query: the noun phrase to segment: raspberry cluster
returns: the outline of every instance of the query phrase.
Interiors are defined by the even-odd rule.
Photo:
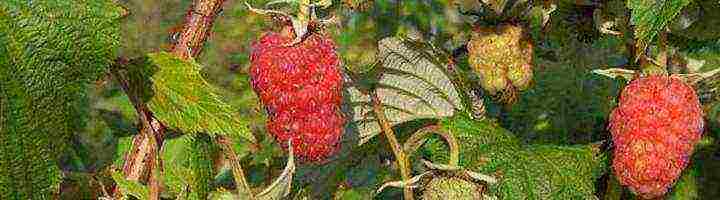
[[[300,160],[315,162],[323,161],[338,149],[346,120],[341,112],[343,79],[339,67],[339,60],[332,40],[318,34],[311,34],[300,43],[291,46],[287,46],[293,39],[282,34],[270,32],[265,34],[261,39],[252,45],[250,75],[252,87],[265,107],[269,118],[266,125],[268,132],[287,150],[288,140],[292,140],[293,150]]]

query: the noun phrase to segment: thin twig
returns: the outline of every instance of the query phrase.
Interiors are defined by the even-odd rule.
[[[410,171],[408,164],[407,158],[398,141],[391,127],[382,107],[381,102],[378,97],[376,93],[371,93],[371,97],[373,102],[373,109],[379,124],[384,134],[390,145],[398,164],[403,181],[410,180],[411,176]],[[404,190],[404,200],[413,200],[414,198],[412,188],[406,187]]]

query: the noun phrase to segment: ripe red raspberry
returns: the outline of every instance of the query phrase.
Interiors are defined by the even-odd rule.
[[[334,153],[339,147],[345,121],[341,111],[343,81],[333,41],[318,34],[311,34],[300,43],[292,46],[284,46],[292,41],[292,37],[277,33],[267,33],[252,46],[250,74],[252,87],[264,105],[268,114],[267,130],[286,150],[288,140],[292,139],[293,150],[300,160],[314,162],[321,162]]]
[[[704,124],[701,106],[697,96],[693,88],[675,76],[659,76],[655,75],[636,79],[631,82],[623,91],[620,97],[619,105],[611,114],[609,126],[615,146],[614,150],[613,169],[621,184],[627,186],[635,193],[644,198],[650,199],[664,195],[688,164],[694,146],[700,139]]]

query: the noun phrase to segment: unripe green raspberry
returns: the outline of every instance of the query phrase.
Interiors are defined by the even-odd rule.
[[[429,181],[425,187],[422,196],[422,200],[469,200],[482,199],[482,189],[480,185],[471,181],[466,180],[462,178],[453,176],[448,177],[444,176],[436,177]]]
[[[515,25],[506,24],[491,28],[479,28],[473,35],[467,46],[469,54],[469,63],[481,80],[481,85],[490,95],[511,96],[518,92],[526,89],[530,86],[533,74],[532,67],[532,58],[533,54],[532,45],[523,32],[522,27]]]

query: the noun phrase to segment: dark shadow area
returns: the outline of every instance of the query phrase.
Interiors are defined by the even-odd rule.
[[[716,141],[715,144],[706,148],[702,148],[694,154],[691,167],[698,171],[695,178],[698,189],[698,192],[700,199],[708,200],[717,199],[720,195],[720,146]]]

